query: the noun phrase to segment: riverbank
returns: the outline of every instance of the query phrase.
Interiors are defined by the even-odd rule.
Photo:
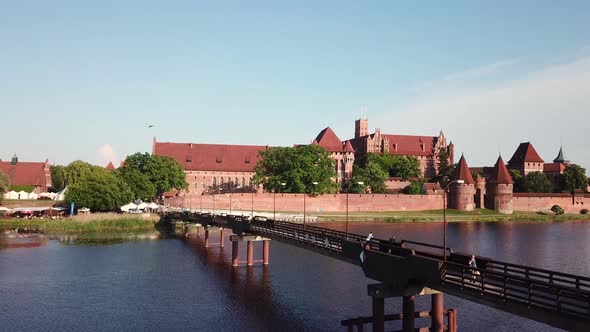
[[[72,234],[89,233],[93,234],[100,233],[116,233],[120,232],[127,233],[147,232],[154,231],[155,224],[159,221],[159,215],[126,215],[110,213],[102,214],[80,215],[69,218],[55,220],[47,219],[0,219],[0,229],[12,228],[37,229],[47,234]]]
[[[500,214],[488,209],[477,209],[473,211],[468,211],[447,210],[447,222],[514,222],[537,221],[541,222],[546,221],[590,221],[590,215],[574,214],[567,214],[559,215],[522,211],[516,211],[512,214]],[[442,221],[443,217],[443,210],[428,210],[426,211],[402,211],[380,212],[350,212],[348,218],[350,222],[365,222],[369,221],[394,222],[427,222]],[[319,222],[341,222],[346,220],[346,213],[334,213],[330,212],[316,215]]]

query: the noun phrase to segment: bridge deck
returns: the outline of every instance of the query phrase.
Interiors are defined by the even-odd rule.
[[[362,267],[362,260],[343,255],[343,243],[357,242],[365,251],[389,255],[394,258],[414,256],[441,261],[440,279],[428,286],[452,295],[564,329],[585,331],[590,323],[590,278],[554,271],[504,262],[486,258],[478,258],[479,268],[470,268],[467,264],[470,255],[450,252],[446,263],[442,264],[443,258],[441,246],[405,240],[393,242],[375,238],[366,244],[364,236],[318,227],[282,221],[264,220],[243,220],[239,217],[229,216],[220,217],[212,216],[197,216],[200,220],[204,218],[204,224],[221,226],[264,236],[354,264]],[[178,213],[173,218],[186,220],[196,217]],[[376,280],[384,283],[388,280]]]

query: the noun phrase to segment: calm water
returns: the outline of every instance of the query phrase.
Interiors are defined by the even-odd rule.
[[[114,331],[118,330],[175,331],[345,331],[339,323],[342,319],[371,314],[370,298],[366,294],[366,284],[373,282],[365,278],[360,268],[275,241],[271,242],[271,263],[269,267],[240,268],[232,271],[230,266],[231,246],[227,236],[225,249],[202,247],[202,238],[146,240],[106,245],[73,245],[45,239],[0,239],[0,331]],[[585,255],[590,242],[590,223],[516,224],[471,223],[449,225],[449,242],[452,247],[485,256],[493,256],[504,260],[590,276],[590,259]],[[556,331],[551,327],[445,295],[445,307],[458,307],[460,331]],[[430,242],[442,242],[440,224],[366,224],[349,226],[352,232],[365,234],[372,230],[377,237],[395,237]],[[401,312],[401,300],[386,300],[387,313]],[[417,310],[428,310],[429,297],[418,297]],[[255,246],[256,260],[261,254],[261,244]],[[400,329],[399,323],[389,323],[388,329]],[[345,225],[331,224],[332,228],[343,229]],[[241,258],[245,261],[245,248],[241,247]]]

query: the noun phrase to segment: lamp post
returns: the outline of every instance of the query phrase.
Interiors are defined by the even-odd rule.
[[[447,199],[446,195],[450,185],[454,183],[460,184],[464,184],[464,180],[454,180],[452,181],[448,182],[443,191],[443,225],[444,223],[443,230],[443,260],[446,264],[447,256],[447,222],[446,215]]]
[[[304,189],[303,197],[304,197],[303,217],[303,228],[305,231],[306,215],[306,194],[307,196],[306,190],[308,186],[306,185]],[[316,181],[314,181],[310,184],[314,186],[318,184],[318,182]],[[313,191],[313,186],[312,188],[312,193]]]
[[[348,239],[349,231],[348,232],[349,214],[349,192],[350,188],[348,185],[346,192],[346,239]],[[355,183],[358,185],[364,185],[364,183],[365,182],[359,181]],[[350,181],[349,184],[350,186]]]
[[[273,195],[273,220],[276,220],[276,189]],[[279,188],[279,193],[281,189],[281,187],[287,186],[285,182],[281,182]]]

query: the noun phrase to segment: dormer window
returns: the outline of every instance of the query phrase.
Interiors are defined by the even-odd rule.
[[[221,156],[217,156],[216,161],[217,163],[221,163],[222,161],[222,157]]]
[[[191,163],[192,161],[192,156],[191,155],[187,155],[186,158],[186,162]]]

